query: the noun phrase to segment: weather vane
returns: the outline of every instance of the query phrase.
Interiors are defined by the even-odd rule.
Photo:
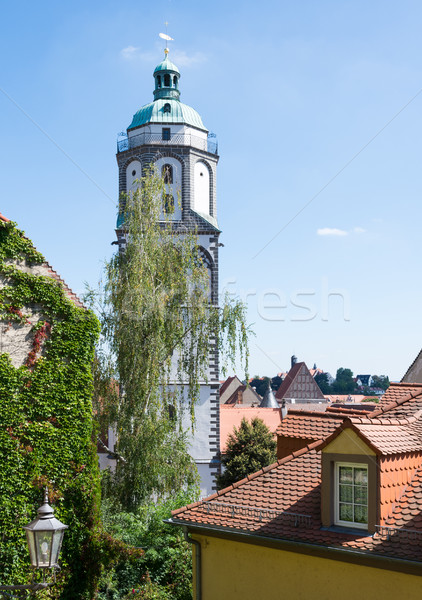
[[[165,23],[166,29],[166,33],[159,33],[159,37],[165,40],[167,41],[165,42],[172,41],[174,41],[174,39],[168,35],[167,30],[168,24],[167,20]],[[166,57],[169,52],[168,44],[166,43],[166,46],[164,50]]]

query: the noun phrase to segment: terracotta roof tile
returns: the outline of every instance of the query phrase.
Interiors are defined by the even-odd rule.
[[[382,398],[380,405],[369,416],[376,417],[388,413],[390,417],[400,417],[413,416],[422,410],[422,384],[392,383],[386,393]]]
[[[422,470],[417,472],[386,523],[373,537],[364,532],[342,532],[322,529],[320,518],[320,456],[316,449],[319,443],[314,443],[306,448],[271,465],[265,472],[261,471],[199,503],[173,511],[173,522],[253,534],[261,536],[308,543],[418,561],[422,561]]]
[[[305,411],[299,411],[289,410],[288,414],[282,421],[280,425],[277,429],[277,434],[281,436],[286,437],[316,440],[323,440],[342,424],[345,417],[342,415]]]
[[[234,427],[239,428],[243,417],[249,422],[254,418],[258,417],[265,423],[272,433],[276,432],[277,427],[280,423],[281,418],[280,409],[254,407],[250,407],[239,405],[228,405],[224,404],[220,406],[220,449],[223,453],[226,449],[228,437],[233,432]]]

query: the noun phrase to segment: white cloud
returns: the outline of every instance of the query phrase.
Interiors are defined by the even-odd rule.
[[[206,55],[201,52],[196,52],[192,55],[188,55],[185,51],[179,50],[175,50],[174,52],[170,51],[170,60],[175,63],[179,67],[188,67],[199,64],[203,63],[207,60]]]
[[[138,62],[146,62],[153,63],[157,58],[155,53],[151,52],[142,52],[140,48],[132,46],[125,47],[120,52],[121,57],[125,60],[130,61],[136,60]]]
[[[354,233],[358,234],[362,234],[366,232],[366,230],[364,228],[360,227],[355,227],[353,230]]]
[[[335,228],[321,228],[317,230],[317,234],[321,236],[347,236],[348,232],[347,231]]]

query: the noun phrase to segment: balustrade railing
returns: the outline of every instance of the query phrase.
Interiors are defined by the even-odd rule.
[[[209,134],[207,138],[203,138],[190,133],[169,135],[169,139],[163,139],[162,133],[156,133],[144,132],[135,136],[125,137],[122,134],[117,141],[117,151],[118,153],[144,145],[173,145],[190,146],[214,154],[218,154],[218,145],[217,140],[214,134]]]

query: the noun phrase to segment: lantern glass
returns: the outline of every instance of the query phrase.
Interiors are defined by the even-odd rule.
[[[52,566],[51,561],[51,556],[53,537],[53,531],[35,531],[35,541],[37,556],[37,567],[48,567]]]
[[[30,556],[30,560],[31,564],[33,567],[37,567],[37,558],[35,546],[34,532],[31,530],[26,530],[26,534],[28,545]]]
[[[64,533],[64,529],[60,529],[62,530],[55,531],[53,535],[53,539],[51,557],[51,564],[52,566],[57,565],[63,537]]]

